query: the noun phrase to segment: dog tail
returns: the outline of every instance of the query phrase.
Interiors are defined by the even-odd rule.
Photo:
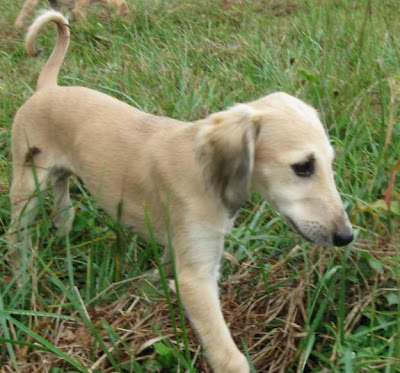
[[[44,12],[34,20],[33,24],[28,29],[25,41],[25,45],[28,55],[33,56],[37,55],[41,50],[37,51],[34,46],[35,44],[37,35],[44,25],[50,22],[54,22],[58,28],[58,39],[51,55],[41,71],[37,83],[37,91],[45,87],[57,85],[57,80],[59,71],[68,49],[69,43],[70,33],[67,19],[59,12],[54,10],[49,10]]]

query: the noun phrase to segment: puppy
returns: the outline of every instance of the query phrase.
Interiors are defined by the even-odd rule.
[[[52,8],[57,9],[64,7],[70,10],[70,18],[79,18],[84,19],[86,18],[83,11],[90,3],[97,3],[101,5],[107,9],[114,9],[118,15],[122,17],[127,15],[127,11],[128,9],[125,0],[48,0]],[[15,27],[21,29],[24,27],[25,21],[28,16],[33,10],[37,5],[39,0],[26,0],[21,11],[18,16],[15,22]]]
[[[45,189],[47,181],[51,179],[55,203],[54,223],[63,235],[71,230],[74,213],[68,190],[68,179],[71,174],[78,175],[103,209],[143,236],[148,237],[146,219],[150,220],[155,239],[167,247],[164,258],[168,272],[173,249],[181,298],[187,313],[198,334],[214,372],[249,372],[248,362],[235,344],[221,312],[217,285],[219,264],[223,251],[224,237],[230,230],[238,210],[251,191],[259,191],[298,232],[308,240],[324,246],[345,245],[353,240],[352,229],[335,185],[332,167],[334,153],[316,111],[298,99],[284,93],[275,93],[246,104],[241,104],[191,123],[145,113],[105,94],[82,87],[63,87],[57,85],[57,77],[68,48],[70,34],[67,20],[58,12],[51,10],[38,17],[28,31],[25,45],[29,54],[33,54],[36,35],[45,23],[54,22],[58,27],[59,37],[52,54],[40,73],[35,94],[18,110],[12,127],[13,179],[11,190],[12,220],[8,235],[13,262],[18,263],[21,252],[29,247],[28,227],[35,217],[37,203],[36,188]],[[173,245],[168,246],[167,230]]]

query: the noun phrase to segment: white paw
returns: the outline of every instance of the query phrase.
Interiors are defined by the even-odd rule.
[[[217,366],[214,367],[215,372],[218,373],[248,373],[250,372],[250,368],[246,358],[243,354],[235,354],[235,356],[230,358],[229,360],[225,360],[224,362],[220,362]]]
[[[53,223],[56,228],[57,228],[57,234],[62,237],[63,237],[70,233],[70,232],[72,228],[75,214],[73,208],[72,208],[60,213],[56,214],[53,219]]]

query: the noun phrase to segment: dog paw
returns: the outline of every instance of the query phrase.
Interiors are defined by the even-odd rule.
[[[219,363],[218,365],[214,366],[214,368],[215,372],[220,373],[249,373],[250,371],[249,365],[246,358],[243,354],[240,353],[229,359]]]
[[[22,20],[18,18],[15,22],[14,25],[15,28],[19,30],[22,30],[24,28],[24,24],[23,20]]]
[[[73,209],[69,209],[68,213],[59,213],[54,216],[53,220],[53,224],[57,230],[57,235],[61,237],[64,237],[71,232],[75,215]]]
[[[79,20],[83,21],[84,23],[86,20],[86,16],[82,10],[74,8],[69,12],[68,17],[70,21]]]
[[[122,18],[127,17],[129,13],[128,12],[128,8],[126,4],[121,4],[121,5],[117,10],[117,15],[121,17]]]

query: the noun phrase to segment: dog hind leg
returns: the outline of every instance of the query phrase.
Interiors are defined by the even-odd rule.
[[[9,241],[9,256],[11,264],[18,267],[24,255],[24,251],[29,248],[29,226],[34,220],[38,211],[38,193],[40,193],[45,189],[49,173],[47,169],[39,168],[33,168],[27,165],[18,165],[14,163],[14,175],[10,193],[11,205],[12,210],[10,227],[5,238]]]
[[[38,0],[27,0],[24,4],[22,9],[17,18],[15,22],[15,27],[20,29],[23,28],[25,21],[27,17],[33,10],[37,5],[38,4]]]
[[[73,19],[79,19],[86,20],[86,17],[84,13],[84,9],[87,7],[90,2],[90,0],[77,0],[74,7],[71,11],[70,14],[70,18]]]
[[[121,17],[127,16],[128,12],[128,8],[126,3],[125,0],[109,0],[111,4],[116,10],[117,15]]]
[[[65,236],[71,231],[74,219],[75,214],[73,206],[70,198],[69,185],[69,180],[70,172],[63,170],[56,170],[51,174],[53,192],[54,194],[54,209],[53,224],[57,229],[57,233],[61,236]]]

